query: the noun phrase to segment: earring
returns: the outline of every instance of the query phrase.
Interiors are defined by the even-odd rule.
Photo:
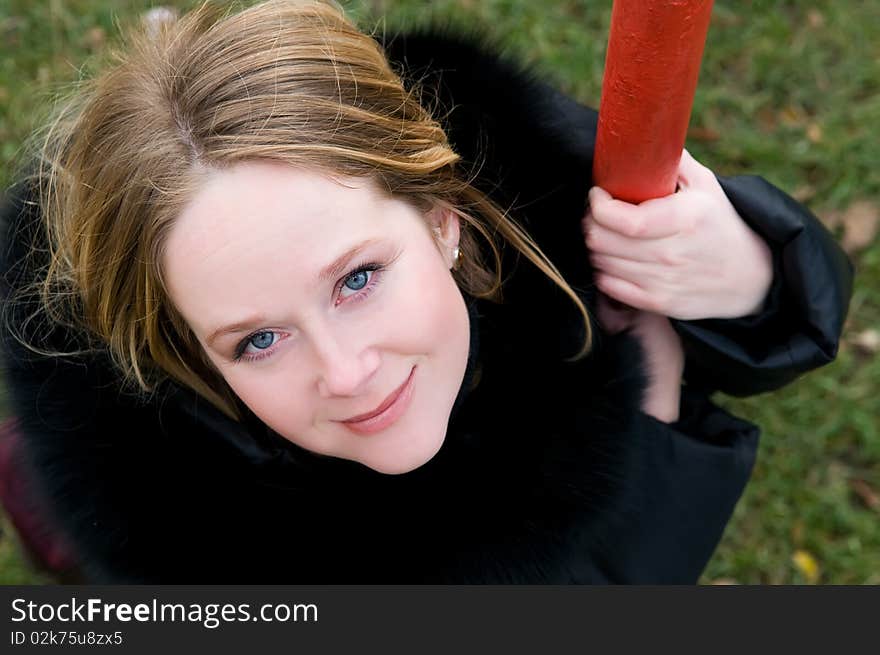
[[[454,270],[458,268],[460,264],[461,256],[460,248],[456,245],[452,250],[452,256],[453,262],[452,269]]]

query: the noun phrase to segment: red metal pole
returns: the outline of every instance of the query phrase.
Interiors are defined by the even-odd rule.
[[[600,106],[593,169],[594,183],[605,189],[615,198],[635,203],[672,194],[676,187],[676,174],[687,130],[712,8],[714,0],[614,0]]]

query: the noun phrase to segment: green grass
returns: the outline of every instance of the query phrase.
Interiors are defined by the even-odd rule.
[[[798,195],[821,216],[862,200],[880,204],[880,172],[877,165],[880,115],[880,4],[858,0],[817,0],[812,3],[717,0],[715,6],[687,146],[698,159],[721,174],[753,172]],[[818,583],[880,583],[880,512],[862,501],[856,491],[859,480],[880,494],[880,397],[877,393],[880,359],[860,352],[849,343],[854,334],[880,325],[880,253],[875,242],[856,256],[857,277],[850,318],[839,357],[832,365],[808,375],[783,390],[749,399],[715,398],[727,408],[761,425],[763,433],[758,462],[751,482],[702,581],[728,579],[743,583],[798,583],[810,581],[794,562],[796,551],[808,552],[819,566]],[[42,114],[51,91],[77,78],[82,67],[112,39],[116,18],[127,19],[155,3],[139,0],[108,3],[101,0],[0,0],[0,182],[8,184],[18,147]],[[434,16],[488,24],[506,44],[583,102],[597,106],[612,1],[439,0],[430,4]],[[425,21],[427,3],[411,0],[344,3],[366,26],[381,29]],[[0,540],[0,583],[42,582],[19,556],[7,530]],[[167,2],[178,7],[193,3]]]

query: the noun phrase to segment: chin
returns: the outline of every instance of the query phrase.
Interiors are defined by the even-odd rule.
[[[431,460],[439,451],[445,441],[446,431],[445,425],[437,437],[432,438],[429,443],[420,443],[418,448],[411,452],[402,452],[389,453],[387,457],[383,457],[381,453],[377,453],[375,457],[368,456],[359,460],[361,464],[379,473],[390,475],[397,475],[410,472],[422,466]]]

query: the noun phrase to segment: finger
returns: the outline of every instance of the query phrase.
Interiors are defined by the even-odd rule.
[[[654,312],[660,312],[660,308],[645,289],[634,283],[605,273],[598,273],[595,278],[598,288],[610,297],[634,308]]]
[[[680,188],[685,189],[693,188],[704,189],[711,185],[718,185],[717,180],[713,172],[708,168],[699,162],[684,148],[678,170],[678,184]]]
[[[655,239],[664,238],[676,234],[679,228],[674,209],[676,203],[672,202],[675,198],[675,194],[663,198],[646,201],[637,205],[614,199],[603,189],[594,186],[589,193],[590,208],[593,219],[610,230],[631,238],[646,239]]]
[[[633,261],[650,262],[657,262],[658,259],[648,247],[654,240],[645,241],[627,237],[608,229],[595,221],[592,221],[586,235],[585,242],[590,253],[603,254]]]
[[[617,277],[632,281],[652,279],[657,273],[656,267],[646,263],[597,253],[590,254],[590,260],[595,268],[604,273]]]

